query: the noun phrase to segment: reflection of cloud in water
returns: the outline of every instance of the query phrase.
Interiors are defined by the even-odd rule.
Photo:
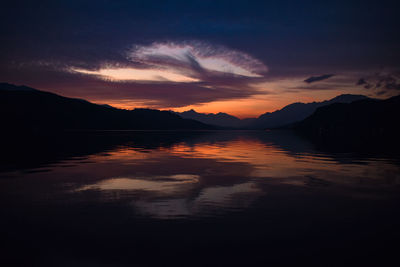
[[[163,218],[165,219],[170,218],[174,218],[183,217],[191,215],[190,208],[190,203],[187,199],[183,198],[177,199],[167,199],[155,201],[143,201],[141,200],[133,202],[133,206],[141,212],[145,214],[148,214],[158,218]]]
[[[255,184],[251,182],[245,182],[247,183],[238,184],[230,186],[220,186],[208,188],[204,189],[196,200],[196,202],[200,202],[206,204],[221,206],[226,205],[229,201],[233,200],[233,197],[245,193],[255,193],[260,191],[256,188]],[[241,202],[244,204],[246,203]]]
[[[187,198],[172,198],[151,200],[143,201],[145,200],[134,201],[133,206],[141,212],[152,216],[156,218],[165,219],[171,219],[193,215],[205,216],[210,215],[215,216],[218,212],[238,210],[248,207],[262,192],[253,182],[245,182],[247,183],[237,184],[230,186],[217,186],[203,189],[197,197],[193,199]]]
[[[190,184],[197,183],[199,179],[199,175],[187,174],[175,174],[177,175],[161,176],[142,177],[132,178],[113,178],[101,181],[95,184],[87,185],[80,187],[75,191],[96,190],[106,191],[109,190],[140,190],[149,191],[172,192],[177,190],[179,186],[186,184]]]
[[[193,195],[192,191],[193,186],[188,187],[184,185],[191,185],[200,186],[199,182],[200,176],[191,174],[177,174],[173,175],[140,177],[130,178],[113,178],[101,181],[97,183],[83,186],[74,191],[78,191],[97,190],[107,194],[114,191],[137,191],[152,192],[156,194],[147,196],[138,200],[134,200],[132,204],[139,212],[161,219],[185,217],[191,215],[196,215],[207,216],[207,214],[213,214],[227,210],[235,210],[248,207],[254,199],[258,197],[262,192],[254,182],[248,182],[226,186],[216,186],[200,188],[200,192]]]

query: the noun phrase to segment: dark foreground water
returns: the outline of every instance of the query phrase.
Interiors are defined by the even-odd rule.
[[[264,266],[311,266],[400,266],[400,164],[396,153],[357,153],[351,151],[331,152],[316,149],[311,143],[287,132],[138,132],[74,134],[29,139],[4,141],[0,174],[0,253],[2,266]]]

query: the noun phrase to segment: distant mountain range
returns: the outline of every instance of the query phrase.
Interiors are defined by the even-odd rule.
[[[366,143],[370,140],[396,140],[400,134],[398,124],[396,120],[400,114],[400,96],[384,100],[371,99],[361,95],[341,95],[328,101],[308,103],[294,103],[274,112],[264,114],[256,118],[243,120],[225,113],[211,114],[198,113],[193,110],[180,113],[147,109],[122,110],[111,106],[94,104],[82,99],[70,98],[24,86],[17,86],[5,83],[0,83],[0,105],[2,133],[13,132],[20,132],[25,133],[50,130],[209,130],[225,128],[254,129],[276,128],[286,126],[306,135],[324,139],[349,140],[362,141]]]
[[[380,144],[399,145],[400,129],[398,119],[400,116],[400,96],[396,96],[385,100],[367,99],[351,102],[353,103],[336,103],[326,106],[320,107],[309,117],[295,125],[294,129],[311,137],[323,141],[347,143],[350,141],[352,145],[357,144],[362,144],[367,148],[373,144]]]
[[[190,110],[179,113],[180,112],[173,112],[183,118],[188,119],[192,119],[208,124],[222,127],[235,128],[239,128],[248,127],[255,119],[240,119],[232,115],[225,113],[220,112],[215,114],[211,113],[206,114],[204,113],[199,113],[192,109]]]
[[[280,127],[294,123],[303,120],[309,116],[314,113],[317,108],[335,103],[350,103],[358,100],[367,99],[367,96],[359,95],[343,94],[334,98],[322,102],[302,103],[299,102],[288,105],[281,109],[270,113],[270,112],[264,114],[258,117],[256,121],[251,126],[255,128],[275,128]]]
[[[276,111],[263,114],[257,118],[241,119],[225,113],[209,114],[199,113],[193,110],[177,113],[179,115],[183,118],[196,120],[204,123],[223,127],[256,129],[277,128],[298,122],[310,116],[317,108],[335,103],[350,103],[358,100],[367,99],[367,96],[359,95],[343,94],[332,99],[321,102],[303,103],[295,103],[288,105],[281,109]]]
[[[115,108],[108,106],[94,104],[82,99],[77,99],[65,97],[55,94],[38,90],[24,86],[17,86],[5,83],[0,83],[0,107],[2,131],[30,131],[50,129],[69,130],[163,130],[175,129],[190,130],[212,129],[216,128],[194,120],[184,119],[177,115],[167,111],[163,111],[147,109],[124,110]]]

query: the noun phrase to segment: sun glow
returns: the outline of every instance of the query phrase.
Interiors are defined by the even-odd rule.
[[[188,82],[194,82],[199,81],[196,79],[172,72],[173,71],[154,69],[146,69],[124,68],[105,68],[95,71],[80,69],[73,68],[72,71],[77,72],[84,74],[95,75],[99,76],[103,79],[113,81],[157,81]]]

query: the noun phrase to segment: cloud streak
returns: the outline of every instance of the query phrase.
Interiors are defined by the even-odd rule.
[[[305,83],[310,83],[308,84],[312,83],[328,79],[334,76],[334,74],[326,74],[324,75],[316,76],[312,76],[304,80]]]

